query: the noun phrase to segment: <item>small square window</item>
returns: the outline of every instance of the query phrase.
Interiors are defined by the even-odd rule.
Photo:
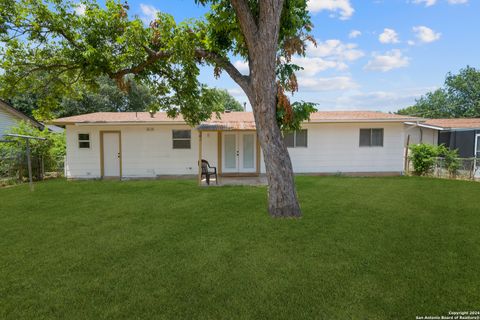
[[[371,147],[381,147],[383,146],[384,134],[384,129],[382,128],[371,128],[367,129],[360,129],[360,131],[359,146],[364,147],[362,146]]]
[[[172,133],[172,145],[173,149],[191,149],[191,130],[173,130]]]
[[[79,148],[83,149],[87,149],[90,148],[90,138],[89,134],[78,134],[78,144]]]
[[[308,133],[307,135],[307,130],[303,129],[305,130],[300,130],[292,132],[288,132],[284,133],[284,140],[287,147],[288,148],[307,147],[307,139]]]

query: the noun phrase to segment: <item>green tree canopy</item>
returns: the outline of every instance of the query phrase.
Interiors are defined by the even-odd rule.
[[[150,109],[164,109],[172,117],[182,113],[185,119],[192,124],[208,119],[213,112],[220,112],[215,101],[219,94],[198,81],[199,66],[204,64],[213,65],[217,78],[224,69],[242,86],[247,78],[241,75],[229,60],[229,55],[234,54],[249,60],[249,52],[233,6],[230,1],[208,0],[196,0],[201,5],[211,4],[211,10],[203,20],[189,20],[177,23],[171,15],[159,12],[147,28],[138,17],[129,17],[129,4],[113,0],[107,0],[104,7],[94,0],[83,0],[79,3],[67,0],[5,0],[0,5],[0,39],[5,45],[0,52],[2,59],[1,67],[5,72],[0,77],[0,96],[9,97],[24,93],[31,99],[35,97],[39,115],[45,116],[68,113],[62,111],[62,100],[66,97],[74,99],[89,86],[96,86],[98,77],[104,74],[115,81],[121,90],[129,91],[131,84],[139,83],[149,86],[155,99]],[[292,54],[305,54],[305,40],[314,40],[306,33],[312,28],[304,0],[287,0],[282,15],[278,51],[277,80],[287,92],[298,90],[295,74],[300,68],[291,63]],[[287,123],[296,118],[291,114],[295,111],[284,97],[278,107],[289,109],[278,119]],[[259,2],[250,0],[248,9],[259,14]],[[84,14],[78,14],[75,9],[80,3],[86,7]]]
[[[416,116],[430,118],[451,118],[480,117],[480,70],[468,66],[456,74],[448,73],[443,87],[432,92],[428,93],[417,100],[415,105],[402,109],[397,112],[399,114]]]
[[[244,109],[242,105],[226,90],[220,89],[214,89],[214,90],[217,95],[217,103],[219,104],[219,108],[223,108],[224,110],[235,111],[243,111]]]
[[[264,157],[269,188],[269,210],[273,216],[300,216],[301,212],[294,186],[293,171],[290,158],[280,130],[296,128],[315,110],[312,104],[304,103],[291,104],[285,93],[299,90],[295,72],[301,69],[291,62],[294,55],[305,55],[306,41],[315,42],[310,34],[312,26],[306,0],[195,0],[199,4],[210,8],[204,19],[177,23],[171,15],[160,12],[147,28],[139,18],[128,16],[129,5],[115,0],[107,0],[102,7],[94,0],[82,0],[78,3],[71,0],[5,0],[0,2],[0,40],[6,44],[1,50],[2,67],[5,71],[1,77],[1,94],[8,96],[12,90],[26,92],[34,88],[41,109],[57,109],[62,96],[74,94],[77,84],[91,85],[99,75],[105,75],[114,80],[121,89],[128,90],[129,86],[126,76],[131,75],[135,80],[150,86],[157,101],[151,107],[162,108],[172,117],[181,114],[188,123],[194,124],[211,117],[212,113],[219,112],[215,92],[198,81],[199,65],[211,65],[217,78],[223,70],[242,88],[252,105],[258,136]],[[242,74],[231,61],[232,56],[242,57],[249,65],[249,75]],[[84,14],[79,14],[74,10],[81,3],[85,8]]]

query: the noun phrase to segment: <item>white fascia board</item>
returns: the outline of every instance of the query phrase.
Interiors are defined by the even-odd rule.
[[[127,126],[146,125],[189,125],[185,122],[181,121],[170,121],[166,122],[86,122],[74,123],[74,125],[79,126],[122,126],[129,125]]]
[[[430,125],[427,125],[422,123],[412,122],[404,122],[404,124],[409,125],[422,127],[430,129],[442,131],[445,130],[449,130],[446,128]]]

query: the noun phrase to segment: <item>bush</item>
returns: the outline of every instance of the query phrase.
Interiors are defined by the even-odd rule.
[[[424,175],[428,174],[432,171],[435,164],[435,158],[439,155],[438,147],[429,144],[425,144],[420,144],[412,145],[409,147],[412,154],[408,157],[412,162],[414,170],[414,174],[419,175]]]
[[[445,145],[436,146],[422,143],[422,144],[411,145],[409,148],[411,152],[409,158],[412,162],[414,169],[414,174],[419,175],[425,175],[429,174],[433,170],[437,160],[437,157],[441,157],[444,159],[445,167],[448,171],[451,177],[455,176],[460,166],[460,161],[458,158],[458,154],[457,150],[452,150],[448,149]]]
[[[458,157],[458,150],[451,150],[444,145],[439,145],[438,150],[439,156],[443,158],[444,160],[445,166],[449,173],[450,177],[455,177],[460,167],[460,161]]]

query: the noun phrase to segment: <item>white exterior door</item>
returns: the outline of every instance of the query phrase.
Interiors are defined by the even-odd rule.
[[[476,164],[475,171],[475,178],[480,178],[480,134],[478,134],[476,135],[475,144],[475,158],[476,156],[475,163]]]
[[[104,132],[103,135],[103,177],[120,177],[120,156],[121,158],[120,149],[120,133],[116,132]]]
[[[255,173],[257,169],[256,166],[256,136],[254,132],[242,133],[229,132],[227,133],[223,133],[222,173]]]

